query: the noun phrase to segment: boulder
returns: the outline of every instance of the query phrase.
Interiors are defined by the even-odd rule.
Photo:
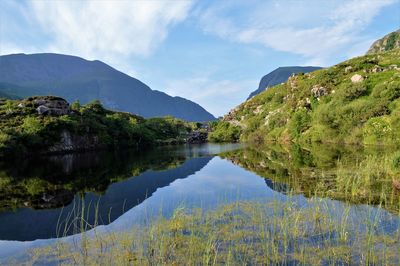
[[[376,73],[384,71],[383,70],[381,67],[376,65],[377,66],[373,66],[375,67],[371,70],[372,73]]]
[[[327,89],[325,87],[317,85],[314,85],[312,89],[311,90],[312,95],[316,98],[318,98],[324,96],[326,93],[327,95]]]
[[[354,83],[358,83],[363,81],[364,80],[363,76],[360,75],[360,74],[356,74],[351,77],[351,81]]]
[[[350,71],[354,68],[351,66],[347,66],[345,69],[345,73],[347,73],[352,72]]]
[[[40,105],[38,106],[42,105],[45,105],[46,104],[46,100],[44,99],[39,98],[39,99],[32,100],[34,101],[32,102],[36,105]]]
[[[57,97],[48,96],[45,96],[41,97],[37,97],[32,100],[32,102],[36,108],[36,109],[40,115],[65,115],[70,113],[70,108],[69,104],[65,99]]]
[[[39,115],[45,115],[49,114],[50,107],[49,109],[48,107],[44,105],[41,105],[36,108],[36,109]]]

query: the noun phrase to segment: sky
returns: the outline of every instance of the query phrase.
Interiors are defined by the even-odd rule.
[[[79,56],[89,60],[100,60],[142,81],[154,89],[195,101],[216,116],[221,116],[245,100],[251,92],[257,89],[260,78],[279,66],[330,66],[352,57],[364,54],[373,41],[400,27],[400,0],[278,0],[249,0],[235,1],[231,0],[143,1],[106,0],[88,1],[39,0],[31,1],[1,0],[0,5],[0,54],[52,52]]]

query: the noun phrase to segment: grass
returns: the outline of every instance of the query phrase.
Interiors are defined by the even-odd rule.
[[[381,209],[373,209],[363,212],[358,212],[348,204],[343,204],[342,208],[325,200],[314,197],[309,199],[302,205],[289,195],[287,201],[274,200],[267,202],[239,202],[223,205],[213,210],[177,208],[171,218],[159,217],[146,225],[136,226],[124,232],[95,233],[89,236],[82,232],[79,240],[71,244],[61,239],[53,246],[32,250],[29,262],[35,264],[56,262],[62,265],[224,265],[350,265],[398,265],[400,261],[400,215],[389,215]]]

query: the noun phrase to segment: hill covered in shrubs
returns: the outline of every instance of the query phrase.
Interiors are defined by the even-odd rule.
[[[394,49],[389,51],[379,52],[351,59],[329,68],[318,70],[311,73],[292,75],[285,83],[272,87],[238,106],[227,114],[220,122],[214,125],[213,132],[208,136],[211,141],[243,141],[259,143],[266,142],[289,142],[308,143],[312,142],[331,143],[372,144],[399,145],[400,138],[400,49]]]
[[[40,96],[19,100],[0,99],[0,157],[13,156],[22,156],[49,153],[62,153],[74,151],[104,149],[120,147],[137,147],[169,143],[185,142],[191,131],[196,128],[197,124],[169,117],[145,119],[139,116],[123,112],[116,112],[105,109],[98,100],[81,106],[78,101],[71,105],[62,98],[50,96]]]

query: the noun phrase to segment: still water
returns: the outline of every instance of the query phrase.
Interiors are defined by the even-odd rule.
[[[289,190],[291,193],[290,200],[296,200],[300,204],[307,204],[307,197],[318,195],[325,199],[333,211],[340,213],[348,204],[352,205],[350,215],[356,220],[361,212],[372,217],[378,210],[386,218],[383,222],[388,231],[398,228],[397,218],[399,206],[397,194],[392,190],[389,181],[370,181],[366,184],[360,183],[361,192],[346,193],[350,189],[341,178],[352,175],[364,167],[359,163],[373,155],[375,159],[386,155],[381,151],[350,150],[328,147],[324,148],[276,147],[259,148],[243,147],[238,144],[206,144],[169,147],[162,147],[144,152],[131,151],[73,154],[39,158],[3,164],[0,170],[0,257],[5,258],[22,255],[30,248],[50,244],[57,238],[70,238],[82,232],[82,226],[73,217],[84,217],[87,222],[86,230],[90,231],[94,227],[100,230],[124,230],[135,224],[146,222],[159,215],[170,216],[176,208],[189,208],[198,207],[209,209],[222,204],[244,200],[249,201],[287,200]],[[387,195],[382,209],[377,207],[382,201],[382,192]],[[374,198],[379,195],[380,202]]]

